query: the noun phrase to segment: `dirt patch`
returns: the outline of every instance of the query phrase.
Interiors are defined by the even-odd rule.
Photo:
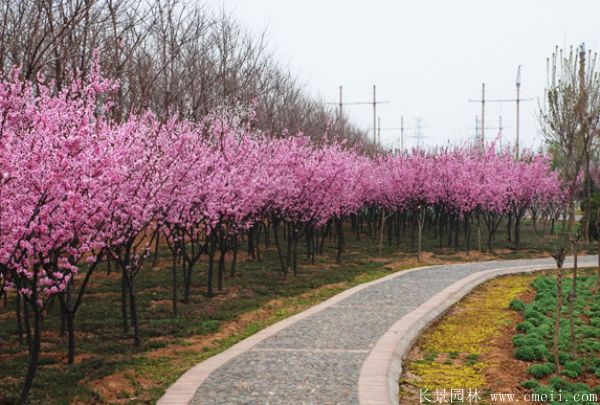
[[[527,371],[529,363],[515,359],[513,354],[514,348],[512,341],[512,337],[516,334],[516,325],[523,320],[522,314],[515,311],[511,318],[511,324],[502,329],[490,344],[489,351],[482,356],[482,359],[489,364],[484,371],[485,378],[488,382],[490,391],[496,393],[515,393],[520,397],[528,391],[520,386],[521,382],[528,379],[528,375]],[[535,296],[535,291],[530,290],[523,294],[518,298],[527,303],[531,302]]]
[[[5,320],[7,319],[12,320],[14,317],[15,319],[15,311],[6,311],[8,312],[0,313],[0,320]]]
[[[161,307],[168,307],[172,306],[172,300],[151,300],[150,303],[149,308],[152,310]]]
[[[107,403],[114,404],[122,404],[134,402],[146,402],[151,400],[147,392],[153,385],[152,380],[139,375],[134,370],[129,370],[110,375],[102,379],[89,382],[87,385]]]
[[[418,261],[416,257],[413,255],[406,257],[404,257],[399,260],[391,262],[383,267],[388,270],[396,271],[410,267],[417,267],[433,265],[440,264],[447,264],[448,261],[439,258],[431,252],[422,252],[422,260]]]

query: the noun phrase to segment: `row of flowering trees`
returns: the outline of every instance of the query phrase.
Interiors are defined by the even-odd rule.
[[[138,312],[136,304],[136,281],[150,265],[153,246],[167,246],[172,255],[173,312],[177,316],[177,304],[189,301],[195,270],[201,257],[207,260],[207,296],[223,288],[226,255],[233,252],[234,264],[239,242],[245,237],[254,256],[262,233],[272,233],[283,275],[298,270],[298,241],[306,236],[309,257],[321,251],[326,234],[336,234],[339,261],[344,245],[344,220],[350,219],[359,238],[363,222],[382,231],[389,217],[414,225],[419,253],[424,220],[436,218],[457,236],[461,225],[467,231],[474,217],[483,221],[489,230],[489,247],[503,216],[514,220],[515,243],[519,245],[518,225],[528,209],[548,218],[561,210],[564,192],[561,183],[544,156],[527,156],[516,162],[508,153],[497,153],[492,147],[484,154],[464,149],[374,157],[368,157],[337,142],[317,146],[303,135],[275,138],[252,129],[252,113],[217,112],[194,123],[174,116],[163,120],[149,112],[117,123],[111,119],[111,95],[118,86],[102,77],[96,67],[87,83],[76,79],[60,91],[40,77],[34,84],[20,80],[18,71],[0,82],[0,293],[15,298],[19,336],[25,335],[31,359],[20,401],[25,404],[35,375],[39,355],[45,309],[52,300],[59,300],[68,335],[68,363],[75,361],[75,318],[97,265],[108,262],[122,272],[122,329],[132,331],[135,344],[140,345]]]

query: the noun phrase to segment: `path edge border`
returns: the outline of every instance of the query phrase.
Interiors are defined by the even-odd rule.
[[[213,371],[235,357],[249,350],[267,338],[292,325],[306,318],[338,303],[353,294],[377,284],[382,283],[412,272],[435,268],[444,265],[431,265],[396,271],[383,277],[353,287],[341,292],[322,302],[301,312],[273,324],[242,340],[221,352],[197,364],[183,374],[171,385],[167,389],[161,398],[157,401],[156,405],[180,405],[189,404],[198,388],[208,377]],[[497,261],[487,261],[492,263]]]
[[[399,405],[399,381],[402,371],[402,362],[422,332],[439,318],[451,307],[475,288],[485,282],[500,276],[533,272],[551,269],[548,264],[538,264],[504,268],[491,269],[474,273],[452,284],[400,319],[380,337],[362,365],[359,376],[358,389],[359,405]],[[580,257],[581,262],[587,261],[591,256]],[[566,269],[572,267],[572,263],[567,263],[562,267]],[[584,267],[588,264],[579,263]]]

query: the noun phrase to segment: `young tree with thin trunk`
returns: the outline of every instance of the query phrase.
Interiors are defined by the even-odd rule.
[[[560,157],[554,161],[559,162],[563,177],[569,184],[569,197],[568,212],[569,216],[568,231],[572,232],[574,224],[577,194],[582,173],[584,177],[584,199],[588,212],[591,192],[590,166],[593,155],[594,141],[598,134],[598,127],[600,120],[600,76],[597,70],[597,55],[586,51],[583,43],[576,52],[572,47],[568,53],[558,49],[548,60],[548,82],[543,103],[540,107],[540,120],[547,142]],[[584,236],[588,239],[589,221],[584,229]],[[588,215],[586,221],[590,220]]]

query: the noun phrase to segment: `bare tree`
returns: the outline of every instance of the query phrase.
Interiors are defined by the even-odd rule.
[[[194,120],[221,107],[251,106],[257,111],[255,126],[274,136],[295,135],[301,131],[318,142],[341,138],[348,139],[350,144],[365,143],[365,133],[338,115],[324,101],[308,96],[287,67],[279,65],[268,51],[265,35],[253,36],[240,27],[234,19],[223,10],[212,11],[189,0],[0,0],[0,70],[6,73],[16,65],[21,66],[23,78],[32,79],[40,72],[60,85],[75,69],[85,76],[95,57],[100,64],[104,74],[120,82],[114,118],[119,121],[131,114],[151,109],[161,118],[174,113]]]
[[[587,205],[591,194],[590,165],[593,156],[594,139],[598,136],[598,128],[600,117],[600,77],[597,71],[597,54],[587,53],[583,44],[576,53],[572,47],[567,55],[559,48],[548,60],[548,84],[543,104],[540,108],[540,118],[547,142],[551,145],[553,150],[560,155],[557,160],[560,164],[564,178],[569,182],[570,196],[568,205],[569,215],[568,229],[572,232],[575,216],[575,206],[577,186],[580,175],[584,173],[584,193]],[[589,214],[583,234],[588,238]]]

